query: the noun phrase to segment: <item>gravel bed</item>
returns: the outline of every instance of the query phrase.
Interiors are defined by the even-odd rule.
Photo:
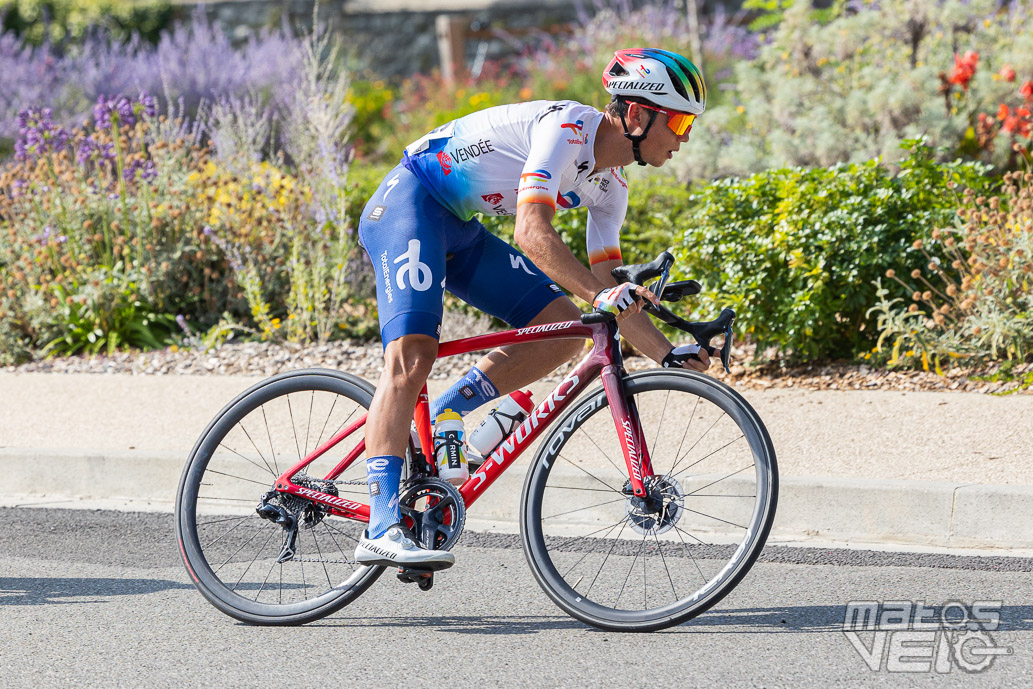
[[[107,355],[52,358],[4,368],[7,373],[74,373],[160,375],[237,375],[268,376],[285,371],[314,367],[339,369],[376,381],[382,367],[382,349],[379,343],[341,341],[321,345],[305,346],[265,342],[228,343],[210,351],[171,348],[147,352],[125,352]],[[957,368],[949,369],[944,376],[920,371],[889,370],[854,364],[837,364],[780,368],[769,365],[757,367],[750,364],[753,352],[747,347],[733,349],[731,374],[726,374],[716,361],[708,373],[741,389],[788,388],[823,390],[957,391],[962,392],[1032,394],[1019,381],[989,382],[976,377],[994,374],[995,368],[977,371]],[[448,357],[437,362],[431,375],[435,379],[452,379],[462,375],[480,358],[479,353]],[[651,369],[656,365],[644,357],[631,354],[625,361],[628,371]],[[1014,367],[1012,375],[1019,378],[1033,369],[1033,363]],[[563,366],[547,380],[558,380],[570,367]]]

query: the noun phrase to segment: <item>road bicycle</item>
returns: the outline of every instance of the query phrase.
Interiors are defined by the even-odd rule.
[[[439,358],[506,345],[564,338],[588,338],[593,346],[586,356],[458,488],[435,476],[426,385],[415,408],[400,499],[403,519],[424,546],[450,550],[461,537],[468,508],[547,430],[527,471],[519,508],[519,529],[526,559],[541,589],[566,613],[594,627],[617,631],[652,631],[679,624],[711,608],[738,584],[760,554],[774,518],[778,489],[775,451],[763,423],[751,406],[731,387],[697,372],[664,369],[628,374],[623,367],[617,324],[611,314],[587,313],[578,320],[533,326],[441,343]],[[383,574],[385,567],[357,565],[353,549],[369,518],[363,427],[375,386],[357,377],[333,370],[307,369],[280,374],[252,386],[224,408],[200,435],[183,472],[176,500],[176,527],[180,551],[194,586],[219,610],[244,622],[266,625],[302,624],[319,619],[353,602]],[[712,322],[688,322],[664,307],[648,304],[644,310],[692,336],[728,369],[734,311],[726,309]],[[673,257],[668,251],[649,264],[622,266],[613,271],[618,283],[658,279],[650,287],[662,301],[674,302],[700,291],[698,281],[669,281]],[[430,590],[434,573],[398,569],[399,578]],[[709,343],[718,335],[725,336],[720,351]],[[603,386],[584,392],[598,376]]]

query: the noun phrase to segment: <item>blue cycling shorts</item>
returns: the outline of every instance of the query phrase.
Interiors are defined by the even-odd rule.
[[[516,328],[524,327],[552,301],[563,295],[562,290],[521,252],[487,231],[478,220],[463,221],[437,202],[426,190],[414,174],[400,164],[390,172],[364,208],[359,225],[359,239],[372,263],[375,274],[380,327],[383,346],[406,334],[423,334],[439,338],[445,289],[479,309],[501,319]]]

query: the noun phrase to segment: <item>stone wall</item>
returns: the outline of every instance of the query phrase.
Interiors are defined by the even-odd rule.
[[[427,72],[440,66],[435,21],[439,14],[460,14],[469,18],[473,29],[493,27],[508,30],[537,27],[542,28],[577,21],[579,6],[592,8],[593,0],[498,0],[318,0],[318,14],[320,21],[330,22],[334,29],[343,36],[345,45],[373,74],[382,77],[406,76],[416,72]],[[280,25],[285,20],[293,27],[311,27],[314,0],[224,0],[203,5],[207,14],[238,38],[244,37],[249,29]],[[480,57],[491,59],[511,54],[514,49],[498,38],[471,38],[466,43],[467,65],[474,65]],[[742,0],[706,0],[701,3],[704,13],[718,2],[733,12],[740,6]],[[199,4],[188,1],[176,0],[180,18],[188,18]],[[658,0],[630,0],[632,7]]]
[[[318,9],[319,21],[329,22],[336,32],[342,35],[346,48],[377,76],[388,77],[429,71],[440,66],[435,24],[438,14],[462,14],[470,18],[473,28],[492,26],[507,29],[526,27],[544,27],[572,22],[578,17],[574,1],[490,4],[486,2],[418,3],[391,2],[375,3],[358,3],[353,0],[321,0]],[[211,3],[204,5],[205,11],[236,37],[241,39],[249,29],[280,25],[285,19],[294,27],[311,27],[314,0],[249,0]],[[487,58],[499,57],[512,50],[499,39],[471,39],[466,42],[468,64],[475,63],[479,48]],[[183,18],[188,18],[196,7],[188,3],[181,3],[178,12]],[[400,8],[390,11],[373,11],[372,5]]]

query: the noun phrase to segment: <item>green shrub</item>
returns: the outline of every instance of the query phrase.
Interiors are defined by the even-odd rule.
[[[755,59],[736,64],[735,103],[711,107],[695,126],[692,145],[674,162],[683,178],[706,179],[730,175],[745,175],[780,166],[826,166],[841,162],[859,162],[879,156],[890,163],[899,158],[901,141],[925,135],[942,153],[942,160],[952,160],[960,154],[1003,166],[1012,152],[1003,145],[992,151],[973,151],[971,143],[978,113],[992,113],[1015,92],[1016,84],[1000,76],[1010,70],[1019,84],[1033,76],[1033,19],[1028,1],[1002,5],[996,0],[936,0],[932,2],[881,0],[877,2],[834,2],[835,18],[825,24],[810,17],[810,2],[793,2]],[[971,73],[964,63],[979,65]]]
[[[998,195],[988,198],[966,190],[953,223],[933,231],[928,241],[917,241],[914,248],[924,256],[925,264],[910,271],[889,269],[886,273],[888,288],[879,283],[878,302],[872,310],[878,317],[879,340],[874,355],[890,365],[934,367],[939,373],[948,362],[970,359],[978,363],[1003,360],[1022,361],[1033,351],[1033,173],[1008,172]]]
[[[100,27],[108,31],[116,40],[125,41],[136,35],[153,43],[157,42],[160,32],[172,23],[173,11],[169,0],[0,0],[0,15],[3,29],[17,34],[37,45],[46,42],[57,43],[80,40],[88,29]]]
[[[924,256],[912,247],[914,240],[951,221],[957,199],[947,182],[981,191],[987,186],[986,168],[977,163],[934,164],[931,150],[917,142],[909,142],[910,153],[897,173],[876,161],[814,169],[786,168],[760,173],[744,179],[727,179],[696,188],[686,202],[690,209],[680,222],[685,238],[678,252],[680,268],[705,285],[699,302],[705,315],[728,305],[736,310],[741,327],[761,348],[776,346],[782,354],[796,360],[849,357],[871,346],[877,335],[874,321],[865,315],[877,295],[873,283],[889,266],[908,270],[925,265]]]

